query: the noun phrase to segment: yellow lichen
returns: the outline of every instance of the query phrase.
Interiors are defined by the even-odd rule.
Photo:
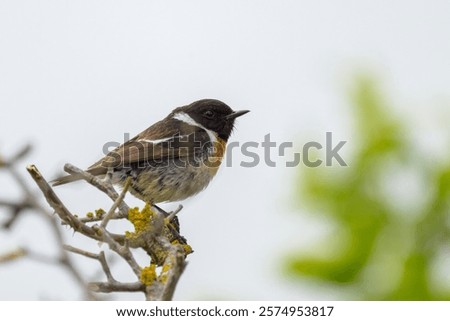
[[[164,284],[166,283],[168,277],[168,273],[172,267],[171,264],[164,264],[162,268],[161,275],[160,273],[159,281]]]
[[[133,224],[135,231],[133,232],[126,232],[126,237],[130,238],[144,231],[149,227],[150,223],[151,220],[154,214],[149,204],[146,204],[142,210],[140,211],[138,207],[132,208],[129,210],[128,215],[128,220]]]
[[[170,269],[171,268],[171,264],[170,263],[166,263],[168,264],[163,265],[162,269],[162,273],[167,273]]]
[[[93,212],[88,212],[86,215],[86,217],[91,218],[95,217],[94,216]]]
[[[173,245],[181,245],[185,253],[185,255],[189,255],[189,254],[193,253],[193,251],[192,247],[188,244],[179,244],[181,243],[177,240],[174,240],[170,243]]]
[[[188,244],[183,244],[182,246],[186,255],[193,253],[193,251],[192,247]]]
[[[104,214],[106,214],[105,210],[102,209],[102,208],[98,208],[100,209],[95,210],[95,215],[97,218],[101,218]]]
[[[150,264],[152,265],[143,268],[141,272],[140,279],[140,280],[144,285],[149,286],[153,283],[157,276],[156,271],[156,265],[154,264]]]

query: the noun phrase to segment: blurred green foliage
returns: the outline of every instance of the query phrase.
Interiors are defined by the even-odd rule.
[[[449,278],[444,277],[450,273],[450,264],[444,260],[450,253],[449,231],[450,197],[450,160],[447,164],[430,161],[430,155],[423,155],[416,147],[406,125],[391,115],[389,106],[383,99],[374,81],[369,77],[359,77],[351,94],[354,131],[348,144],[355,148],[350,160],[346,158],[349,167],[324,167],[303,169],[299,181],[299,198],[303,207],[333,226],[327,237],[311,248],[309,252],[292,255],[287,262],[288,272],[296,277],[313,279],[321,285],[341,290],[345,299],[379,300],[450,300]],[[402,204],[405,200],[396,199],[398,193],[406,195],[406,210]],[[402,186],[402,180],[413,176],[412,184],[408,179]],[[397,186],[397,192],[390,192],[392,186]],[[420,190],[418,195],[413,190]]]

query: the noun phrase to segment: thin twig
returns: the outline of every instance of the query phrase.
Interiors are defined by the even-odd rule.
[[[91,185],[95,187],[107,195],[111,200],[116,201],[119,195],[114,188],[110,181],[101,179],[87,172],[82,170],[75,166],[68,163],[64,165],[64,169],[67,173],[80,176],[84,180]],[[123,201],[119,206],[120,211],[124,217],[127,217],[129,210],[128,205]]]
[[[102,228],[106,228],[107,225],[109,221],[113,216],[117,207],[122,203],[131,183],[131,177],[128,177],[126,180],[122,191],[118,198],[116,199],[108,212],[104,217],[100,225]]]
[[[9,218],[5,221],[2,223],[1,227],[5,229],[9,229],[17,220],[22,212],[33,207],[27,199],[25,199],[19,202],[13,202],[5,200],[0,200],[0,206],[2,207],[6,207],[10,208],[11,214]]]
[[[93,259],[98,259],[99,257],[99,255],[95,253],[90,252],[74,247],[70,245],[65,244],[63,247],[67,251],[77,254]]]
[[[94,259],[99,261],[105,274],[107,278],[108,282],[117,282],[112,275],[111,271],[107,262],[106,257],[104,251],[102,251],[98,254],[90,252],[74,247],[70,245],[64,245],[64,247],[67,251],[84,256],[89,258]]]
[[[97,234],[102,235],[102,240],[108,244],[109,248],[118,254],[128,263],[139,280],[140,277],[141,269],[134,257],[129,247],[120,244],[116,241],[114,239],[108,231],[100,226],[95,225],[91,227],[96,230]]]
[[[27,165],[27,170],[33,179],[41,190],[45,197],[48,203],[54,210],[61,220],[69,224],[74,230],[94,239],[101,241],[101,239],[97,234],[96,236],[96,231],[87,225],[82,223],[81,221],[68,210],[55,193],[52,188],[44,178],[35,165]]]
[[[107,278],[108,282],[115,283],[113,282],[118,283],[112,275],[110,268],[106,259],[106,257],[104,251],[101,251],[99,254],[98,260],[99,260],[103,270]]]
[[[21,213],[26,209],[34,209],[37,214],[41,215],[50,225],[57,240],[57,244],[60,250],[58,258],[54,259],[30,250],[24,250],[29,258],[46,263],[56,263],[64,267],[77,282],[83,290],[84,294],[87,299],[97,299],[88,288],[81,275],[62,248],[62,235],[54,216],[37,201],[37,198],[28,186],[26,182],[16,169],[15,166],[19,160],[25,157],[31,150],[31,145],[26,145],[21,149],[12,157],[8,160],[2,159],[2,163],[0,167],[6,168],[20,188],[24,195],[21,204],[16,204],[15,208],[12,208],[12,217],[1,226],[4,228],[10,228],[12,224],[16,221],[20,213]],[[9,206],[4,203],[3,205]]]
[[[80,221],[84,223],[89,223],[98,222],[103,220],[104,216],[94,216],[92,217],[85,217],[79,218]],[[115,211],[112,215],[110,219],[110,220],[114,220],[123,219],[127,218],[127,216],[121,215],[123,214],[119,211]],[[63,225],[68,225],[65,223],[63,223]]]
[[[27,252],[22,248],[18,248],[18,249],[13,250],[6,253],[0,254],[0,263],[12,262],[13,261],[23,257],[26,256]]]
[[[145,285],[144,285],[140,282],[129,283],[111,282],[91,282],[93,283],[89,283],[89,287],[92,291],[105,293],[118,292],[144,292],[145,290]]]
[[[174,217],[183,209],[183,206],[180,204],[177,209],[176,209],[169,214],[166,218],[167,223],[168,222],[171,222]]]

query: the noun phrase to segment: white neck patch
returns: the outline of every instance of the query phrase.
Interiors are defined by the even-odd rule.
[[[183,112],[179,112],[174,115],[173,118],[174,119],[178,120],[190,125],[194,126],[199,127],[206,131],[209,137],[211,142],[213,143],[217,142],[217,138],[214,132],[213,131],[206,128],[202,125],[197,122],[193,119],[187,114]]]

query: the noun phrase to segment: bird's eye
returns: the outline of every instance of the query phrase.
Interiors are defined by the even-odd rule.
[[[213,118],[215,114],[214,112],[210,110],[206,110],[204,113],[204,116],[207,118],[211,119]]]

